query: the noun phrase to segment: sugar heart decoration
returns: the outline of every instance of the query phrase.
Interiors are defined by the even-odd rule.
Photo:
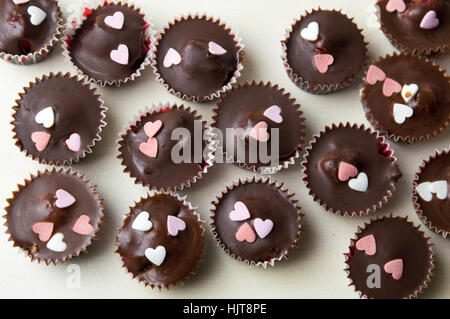
[[[432,10],[429,10],[424,16],[420,24],[420,27],[424,29],[433,29],[438,27],[440,23],[439,18],[438,20],[436,11]]]
[[[371,256],[375,255],[376,251],[376,243],[374,235],[371,234],[364,237],[360,239],[356,242],[356,249],[363,251],[368,255]]]
[[[334,63],[334,58],[332,55],[328,54],[318,54],[314,56],[314,62],[316,67],[319,72],[323,74],[327,72],[328,71],[328,67]]]
[[[267,108],[263,114],[265,116],[271,120],[276,123],[281,123],[283,122],[283,118],[281,115],[281,108],[277,105],[273,105],[268,108]]]
[[[38,7],[34,6],[29,6],[27,10],[27,11],[30,16],[30,21],[34,26],[38,26],[39,25],[46,19],[47,15],[47,13],[43,10]]]
[[[151,138],[145,143],[141,143],[139,147],[139,150],[145,155],[152,158],[156,158],[158,153],[158,140],[155,138]]]
[[[66,147],[67,147],[70,151],[77,152],[80,150],[81,146],[81,138],[79,134],[75,133],[74,133],[70,135],[69,139],[66,139],[65,142]]]
[[[396,103],[395,102],[393,109],[393,113],[394,119],[397,124],[403,124],[406,120],[406,118],[408,118],[412,117],[414,112],[412,108],[407,105]]]
[[[262,121],[260,122],[258,122],[251,130],[249,134],[252,138],[256,139],[257,141],[266,142],[269,140],[270,136],[268,132],[267,133],[268,125],[266,122]]]
[[[144,128],[144,130],[147,136],[150,138],[154,137],[159,131],[161,128],[163,124],[161,120],[158,120],[154,122],[149,121],[145,123]]]
[[[417,191],[419,195],[424,201],[429,202],[433,199],[433,193],[436,194],[437,199],[443,200],[447,198],[448,194],[448,184],[446,180],[438,180],[440,181],[430,182],[424,182],[416,186],[416,191]]]
[[[128,65],[129,61],[129,51],[128,46],[124,44],[120,44],[117,49],[118,50],[112,50],[110,53],[110,58],[115,62],[122,65]]]
[[[165,247],[160,245],[155,248],[147,248],[145,251],[145,255],[148,260],[156,266],[160,266],[164,261],[166,256],[166,251]]]
[[[246,220],[250,218],[250,214],[248,209],[246,205],[241,201],[236,201],[234,205],[234,210],[230,212],[229,217],[232,221],[242,221]]]
[[[31,135],[31,139],[34,143],[36,148],[39,152],[42,152],[47,146],[49,142],[51,136],[50,134],[46,132],[39,131],[37,132],[33,132]]]
[[[39,235],[39,240],[46,242],[50,239],[51,236],[53,231],[54,225],[52,222],[40,222],[33,224],[32,229],[33,232]]]
[[[348,178],[354,177],[358,175],[358,170],[355,166],[343,161],[341,161],[338,168],[338,177],[339,181],[345,182],[346,181],[350,179]]]
[[[400,280],[402,276],[403,272],[403,260],[401,259],[395,259],[388,262],[384,265],[384,269],[386,273],[392,274],[392,278],[395,280]]]
[[[92,225],[88,222],[90,222],[90,217],[86,215],[81,215],[74,224],[72,228],[72,230],[76,233],[83,235],[88,235],[92,233],[94,229]]]
[[[221,56],[219,55],[223,55],[227,53],[227,50],[223,48],[223,47],[216,43],[212,41],[211,40],[208,44],[208,50],[211,54]]]
[[[169,215],[167,218],[167,227],[169,235],[174,236],[174,237],[178,235],[179,231],[181,231],[185,230],[186,226],[186,223],[181,219],[175,216]]]
[[[73,196],[68,192],[63,189],[58,189],[55,194],[56,200],[55,204],[57,208],[63,209],[68,207],[74,204],[76,201],[75,197]]]
[[[319,25],[317,22],[313,21],[314,22],[309,23],[307,27],[301,30],[300,34],[303,39],[313,42],[317,40],[319,35]]]
[[[383,85],[383,95],[387,97],[389,97],[393,95],[394,93],[398,93],[401,92],[402,88],[402,87],[399,83],[394,80],[387,77],[386,78]]]
[[[386,9],[387,11],[393,13],[391,12],[397,11],[400,13],[404,12],[406,9],[406,5],[404,1],[402,0],[389,0],[386,6]]]
[[[364,173],[362,172],[358,174],[357,178],[353,178],[348,181],[348,186],[352,189],[359,192],[366,192],[368,188],[368,176]]]
[[[256,237],[255,233],[251,227],[248,223],[244,223],[244,224],[240,226],[240,227],[236,233],[235,237],[239,242],[243,242],[244,240],[250,243],[253,243],[256,239]]]
[[[430,187],[431,183],[429,182],[424,182],[416,186],[416,190],[419,195],[424,201],[429,202],[432,200],[433,196],[430,190]]]
[[[46,128],[50,128],[54,125],[55,115],[52,107],[46,107],[37,113],[35,117],[35,121],[37,124],[41,124]]]
[[[405,84],[402,89],[401,93],[402,97],[406,103],[408,103],[415,97],[419,90],[419,86],[416,84],[411,84],[409,85]]]
[[[150,215],[147,211],[143,211],[135,218],[132,224],[132,229],[145,232],[150,230],[153,228],[153,224],[150,220]]]
[[[165,68],[169,68],[174,65],[177,65],[181,63],[181,55],[175,49],[171,48],[170,47],[166,54],[163,61],[163,64]]]
[[[274,226],[274,225],[273,221],[269,219],[263,220],[260,218],[256,218],[253,223],[253,225],[258,236],[262,239],[268,236],[272,230]]]
[[[61,233],[55,233],[47,243],[46,245],[48,249],[49,249],[56,252],[62,252],[66,250],[67,246],[65,242],[63,241],[64,237],[65,236]]]
[[[104,21],[106,25],[110,26],[110,27],[115,29],[120,30],[123,28],[124,20],[124,15],[121,11],[117,11],[111,16],[109,16],[105,17]]]
[[[29,2],[31,0],[13,0],[13,2],[17,5],[19,5],[24,4]]]
[[[378,67],[374,65],[371,65],[368,70],[367,76],[366,79],[369,84],[373,85],[378,81],[384,81],[386,77],[386,76],[385,72]]]

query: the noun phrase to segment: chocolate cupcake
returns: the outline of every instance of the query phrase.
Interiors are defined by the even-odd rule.
[[[346,254],[347,273],[352,285],[361,298],[378,299],[395,299],[416,297],[429,285],[434,267],[434,253],[429,238],[425,238],[425,234],[405,218],[389,216],[372,220],[369,224],[365,223],[364,227],[359,227],[354,239],[351,239],[350,252]]]
[[[95,88],[87,83],[86,78],[81,79],[68,73],[64,74],[60,73],[55,74],[51,73],[32,83],[19,94],[20,98],[16,102],[12,121],[15,143],[26,155],[44,164],[59,165],[71,164],[77,162],[87,154],[92,152],[92,147],[101,139],[99,135],[106,123],[104,121],[106,109],[100,95]]]
[[[450,5],[448,0],[378,0],[378,14],[382,30],[393,46],[405,53],[420,54],[420,55],[445,52],[450,45]]]
[[[289,251],[296,246],[302,232],[302,214],[296,200],[292,198],[295,194],[288,193],[283,184],[278,184],[267,178],[261,179],[254,176],[252,179],[240,180],[227,187],[212,204],[215,206],[211,209],[212,227],[212,232],[219,245],[229,255],[234,258],[250,265],[265,266],[270,265],[274,266],[275,261],[287,258]]]
[[[441,69],[430,60],[407,54],[389,55],[374,62],[367,71],[361,92],[361,99],[368,120],[374,128],[395,141],[400,141],[409,143],[425,140],[440,134],[447,127],[450,120],[450,80]]]
[[[142,199],[131,208],[129,213],[125,217],[123,224],[116,238],[117,252],[120,256],[124,267],[129,273],[147,286],[169,289],[170,285],[174,286],[195,273],[194,269],[198,267],[198,263],[201,259],[205,245],[205,240],[203,223],[193,207],[182,198],[177,195],[168,193],[157,193]]]
[[[37,63],[43,60],[53,49],[58,42],[64,28],[62,14],[56,0],[0,0],[0,58],[12,63],[25,65]]]
[[[227,160],[261,173],[274,173],[294,162],[295,158],[299,157],[304,142],[306,126],[300,107],[290,95],[276,85],[253,81],[252,83],[238,84],[224,94],[218,103],[213,116],[213,126],[216,136],[216,144]],[[226,134],[229,129],[234,129],[234,135]]]
[[[413,183],[413,189],[412,196],[415,208],[418,215],[426,226],[431,230],[442,235],[443,239],[449,235],[450,231],[450,150],[437,151],[427,160],[423,161],[416,174]]]
[[[339,123],[339,125],[333,124],[331,128],[327,126],[325,130],[316,135],[307,148],[303,164],[304,180],[311,196],[330,212],[344,216],[359,216],[372,212],[386,204],[396,189],[395,184],[402,175],[399,169],[392,151],[384,139],[375,132],[362,126]]]
[[[120,134],[119,145],[119,153],[118,157],[124,167],[124,172],[128,172],[130,176],[136,179],[135,183],[140,183],[153,189],[164,191],[172,191],[181,190],[202,178],[212,164],[213,152],[211,137],[206,123],[197,112],[183,106],[164,104],[158,104],[143,112]]]
[[[15,247],[19,247],[34,261],[57,264],[78,255],[82,252],[87,252],[86,248],[90,245],[92,240],[97,239],[96,234],[102,222],[103,210],[102,200],[90,182],[76,172],[53,169],[51,171],[39,172],[37,176],[33,176],[22,185],[18,185],[18,190],[14,192],[12,198],[7,200],[8,204],[6,208],[5,223],[9,237]]]
[[[349,86],[356,78],[361,76],[368,57],[367,46],[361,31],[353,21],[340,11],[332,10],[323,10],[319,9],[306,13],[292,24],[287,31],[285,39],[281,41],[283,51],[282,58],[286,71],[293,82],[302,89],[308,92],[316,94],[326,94],[335,92]]]
[[[150,64],[149,53],[153,35],[153,30],[140,10],[133,5],[120,2],[110,3],[106,1],[94,9],[86,8],[80,25],[76,25],[68,31],[68,35],[64,39],[63,47],[65,56],[73,65],[77,69],[78,73],[86,75],[91,80],[102,86],[111,85],[119,86],[140,76],[145,67]]]
[[[181,16],[171,21],[156,37],[156,41],[152,51],[152,65],[158,81],[171,93],[184,100],[192,100],[198,102],[216,99],[238,79],[242,70],[243,48],[240,39],[229,27],[218,19],[203,15],[196,15]]]

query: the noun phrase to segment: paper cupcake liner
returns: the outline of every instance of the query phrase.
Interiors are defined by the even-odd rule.
[[[38,63],[45,59],[53,50],[56,46],[60,40],[63,35],[64,29],[64,25],[63,16],[60,8],[59,8],[57,0],[53,0],[56,3],[58,18],[57,26],[52,38],[41,48],[35,52],[31,52],[25,55],[19,55],[11,54],[4,52],[0,52],[0,58],[6,61],[14,64],[23,65],[29,65]]]
[[[122,264],[122,268],[131,276],[133,280],[136,279],[147,287],[148,285],[153,289],[158,288],[160,293],[164,287],[169,291],[171,286],[176,287],[178,283],[184,286],[184,280],[190,279],[190,277],[196,275],[195,271],[199,268],[200,264],[203,260],[205,254],[206,240],[205,230],[203,225],[204,221],[201,220],[201,216],[197,212],[198,207],[194,207],[189,201],[186,201],[187,195],[181,196],[176,193],[164,191],[155,191],[151,196],[148,192],[146,197],[141,197],[139,201],[135,201],[133,206],[129,208],[129,213],[123,216],[123,222],[121,227],[116,235],[115,242],[116,250],[113,252],[118,255],[120,259]],[[158,286],[151,284],[145,280],[142,279],[130,272],[124,261],[123,257],[119,254],[118,238],[118,234],[122,229],[126,219],[131,215],[133,209],[136,208],[136,205],[141,202],[149,199],[157,195],[169,195],[176,199],[180,202],[192,212],[197,218],[199,223],[202,230],[202,234],[201,238],[202,242],[201,252],[198,260],[196,265],[192,269],[186,276],[168,284],[163,286]]]
[[[215,131],[215,127],[217,120],[219,106],[232,90],[248,86],[263,86],[276,89],[283,95],[289,98],[289,99],[297,110],[298,116],[302,120],[303,124],[300,128],[299,134],[303,139],[291,156],[284,160],[281,160],[279,164],[274,166],[266,166],[257,168],[256,165],[240,162],[236,160],[236,164],[240,167],[245,169],[249,169],[255,173],[266,174],[274,174],[280,171],[281,169],[286,168],[290,165],[294,164],[296,159],[298,158],[303,150],[303,145],[305,141],[306,133],[306,121],[304,117],[304,113],[300,110],[301,106],[297,104],[295,98],[291,98],[290,93],[287,93],[284,88],[279,88],[278,85],[273,85],[270,81],[265,83],[262,81],[253,80],[252,82],[238,83],[234,85],[229,89],[226,90],[217,103],[213,110],[212,122],[211,126],[215,149],[218,154],[227,161],[234,161],[233,157],[226,152],[221,144]]]
[[[115,141],[118,146],[119,155],[115,156],[121,161],[121,165],[124,167],[123,172],[128,173],[130,177],[134,179],[135,184],[139,184],[152,190],[155,190],[163,192],[173,192],[180,191],[186,188],[190,188],[191,184],[194,184],[206,174],[209,168],[213,165],[214,159],[215,148],[210,128],[204,119],[203,120],[201,115],[197,114],[197,111],[183,105],[179,105],[167,102],[168,103],[161,103],[154,104],[150,107],[147,106],[143,111],[139,112],[119,134],[119,139]],[[207,159],[203,158],[202,169],[198,174],[187,180],[177,185],[171,185],[165,188],[159,188],[146,184],[133,174],[124,161],[122,154],[123,145],[121,144],[123,141],[125,136],[144,119],[153,114],[168,110],[169,109],[176,109],[189,111],[196,120],[201,120],[204,122],[205,134],[208,136],[206,146],[209,151]]]
[[[365,98],[365,88],[367,84],[366,80],[368,69],[367,67],[364,76],[364,81],[360,87],[360,96],[361,102],[366,113],[366,117],[374,129],[378,131],[383,135],[395,142],[402,142],[410,144],[417,142],[427,141],[430,138],[435,137],[443,133],[443,132],[448,126],[450,122],[450,116],[444,124],[440,127],[434,130],[435,131],[424,136],[420,136],[419,138],[411,136],[404,137],[395,135],[383,126],[373,115],[367,105]],[[401,53],[399,54],[394,52],[392,55],[388,54],[383,57],[380,56],[375,62],[399,56],[410,56],[420,60],[423,60],[440,73],[444,77],[450,82],[450,77],[446,75],[446,71],[444,70],[432,60],[425,57],[421,57],[410,53],[409,54]]]
[[[219,98],[226,90],[231,89],[232,85],[237,82],[237,79],[241,76],[241,72],[244,68],[242,63],[244,54],[244,46],[241,38],[236,31],[232,30],[230,26],[222,21],[218,18],[208,15],[205,13],[190,13],[188,14],[184,14],[169,21],[162,31],[158,32],[155,38],[156,40],[151,50],[151,64],[157,81],[163,85],[169,93],[170,93],[185,101],[206,102]],[[192,96],[185,94],[170,87],[170,86],[164,79],[160,73],[157,66],[157,55],[159,42],[168,30],[173,26],[181,21],[190,19],[205,19],[222,27],[233,37],[237,48],[238,48],[237,57],[238,62],[233,75],[229,82],[221,88],[221,89],[206,96]]]
[[[380,8],[378,0],[375,6],[376,9],[375,13],[378,21],[381,27],[381,30],[384,34],[391,44],[393,46],[400,51],[406,54],[418,55],[423,56],[428,56],[437,53],[439,54],[444,53],[449,49],[448,45],[444,45],[439,47],[431,48],[409,48],[400,43],[400,41],[393,36],[388,30],[384,24],[381,20],[381,13]]]
[[[385,153],[389,153],[388,157],[391,161],[391,165],[398,166],[396,163],[397,159],[394,154],[394,150],[390,148],[390,146],[384,137],[378,134],[378,132],[369,128],[365,128],[364,124],[359,125],[357,124],[350,124],[348,121],[346,124],[340,123],[337,126],[334,122],[331,127],[326,126],[325,129],[314,135],[310,145],[305,149],[304,160],[301,164],[303,168],[303,172],[304,176],[303,179],[309,191],[309,195],[313,197],[314,201],[318,202],[320,206],[325,208],[325,210],[334,214],[334,215],[347,216],[361,216],[365,214],[373,213],[389,201],[396,189],[395,182],[391,182],[390,189],[388,189],[382,199],[377,203],[373,203],[371,206],[364,210],[356,211],[341,211],[333,208],[314,193],[309,182],[309,178],[307,165],[312,151],[313,151],[315,145],[320,138],[334,129],[341,128],[350,128],[366,132],[375,137],[383,147]]]
[[[375,222],[381,221],[385,219],[390,219],[390,218],[403,220],[408,223],[412,225],[418,232],[422,234],[423,238],[426,240],[429,247],[429,256],[430,262],[427,274],[425,279],[423,283],[414,292],[407,296],[405,296],[405,299],[409,299],[416,298],[423,293],[423,289],[427,288],[431,282],[431,276],[433,276],[432,270],[435,268],[434,261],[435,263],[434,252],[432,248],[433,244],[431,243],[430,238],[425,237],[425,233],[419,230],[420,226],[416,226],[411,222],[409,222],[407,217],[393,217],[391,213],[390,216],[379,217],[379,216],[372,220],[368,223],[364,223],[362,227],[358,225],[358,229],[353,238],[350,239],[350,251],[356,246],[356,242],[358,238],[358,235],[362,233],[368,226]],[[346,272],[349,283],[348,287],[353,285],[354,291],[358,293],[361,299],[368,299],[367,295],[358,290],[350,276],[350,267],[349,262],[350,258],[349,254],[344,254],[345,258],[346,268],[343,270]]]
[[[17,184],[17,190],[12,192],[12,197],[7,199],[7,205],[5,208],[6,214],[2,216],[5,220],[4,225],[6,229],[6,234],[9,235],[8,241],[12,242],[13,247],[18,247],[24,254],[30,258],[31,262],[36,260],[39,264],[42,260],[46,265],[53,264],[64,263],[67,259],[70,263],[73,257],[77,257],[82,253],[87,253],[87,247],[91,245],[93,240],[99,240],[97,234],[100,228],[100,226],[104,224],[103,218],[105,214],[103,212],[105,208],[103,204],[103,199],[97,191],[97,185],[92,184],[91,180],[87,179],[85,174],[81,175],[78,171],[72,171],[71,168],[57,168],[53,167],[50,170],[46,168],[44,172],[38,171],[36,175],[30,175],[28,179],[24,179],[23,184]],[[96,198],[101,211],[100,219],[96,227],[93,231],[90,241],[84,247],[80,247],[78,251],[68,255],[61,259],[42,259],[38,257],[34,257],[29,251],[23,248],[15,242],[13,235],[9,232],[8,221],[9,209],[17,194],[38,178],[44,175],[50,175],[52,174],[62,174],[71,175],[79,178],[84,183],[88,185],[92,193]]]
[[[112,0],[106,1],[94,0],[91,5],[85,7],[83,11],[78,12],[78,16],[75,12],[72,18],[67,24],[65,35],[62,40],[63,55],[66,61],[70,63],[76,70],[76,73],[87,77],[90,82],[96,83],[102,87],[111,86],[119,87],[123,84],[133,81],[141,76],[144,70],[150,63],[150,52],[155,40],[155,32],[153,28],[153,23],[149,17],[144,15],[142,9],[131,1],[123,2],[119,0]],[[81,70],[74,62],[71,57],[70,50],[70,44],[74,35],[82,26],[91,13],[92,12],[106,5],[119,5],[130,8],[138,12],[146,22],[145,36],[146,40],[146,46],[149,48],[145,58],[138,69],[132,74],[124,79],[122,79],[111,81],[98,80],[93,78]]]
[[[23,92],[19,93],[19,98],[15,102],[13,119],[10,123],[13,127],[13,137],[15,144],[26,156],[38,161],[40,164],[57,165],[55,166],[71,165],[78,162],[82,159],[86,157],[86,155],[92,153],[92,149],[101,139],[100,135],[106,124],[105,120],[107,108],[105,105],[101,95],[93,85],[89,83],[86,77],[77,75],[72,75],[68,73],[63,74],[59,72],[55,74],[52,71],[49,75],[44,75],[40,78],[35,78],[34,82],[30,82],[28,86],[23,88]],[[68,160],[61,161],[59,160],[53,161],[38,157],[35,156],[22,146],[17,133],[14,123],[16,120],[16,114],[19,107],[19,103],[22,98],[26,94],[25,90],[30,88],[38,83],[46,80],[50,78],[55,78],[57,77],[69,77],[76,80],[83,86],[87,86],[94,96],[96,96],[100,104],[99,108],[101,116],[100,117],[100,122],[97,133],[93,140],[89,144],[85,146],[85,149],[82,153],[68,161]]]
[[[416,189],[417,185],[418,185],[418,181],[423,170],[431,161],[441,156],[450,154],[450,149],[446,149],[439,151],[437,150],[425,160],[423,160],[417,171],[413,180],[412,197],[413,203],[417,214],[425,226],[435,233],[440,234],[443,238],[447,238],[449,231],[446,231],[435,225],[433,225],[432,221],[426,216],[420,206],[419,202],[418,193]]]
[[[276,261],[280,261],[284,259],[288,259],[288,255],[294,248],[299,246],[298,242],[301,236],[304,231],[302,227],[304,214],[301,213],[301,208],[298,204],[298,200],[293,199],[296,193],[290,193],[283,183],[281,183],[274,181],[269,177],[258,177],[254,176],[246,179],[240,179],[229,184],[226,184],[226,188],[222,190],[215,200],[211,202],[212,206],[210,210],[210,220],[211,232],[218,245],[227,255],[232,257],[232,258],[250,266],[261,266],[265,268],[269,265],[274,267]],[[252,183],[262,183],[277,189],[285,193],[287,197],[298,212],[298,218],[299,226],[297,236],[294,242],[278,257],[261,262],[249,261],[231,252],[221,240],[216,231],[215,222],[215,211],[217,206],[225,195],[237,187],[247,184],[251,184]]]
[[[359,72],[354,74],[348,79],[342,83],[326,84],[318,84],[316,85],[305,79],[299,74],[295,72],[289,64],[287,57],[287,43],[289,40],[294,29],[298,23],[308,15],[312,13],[322,11],[319,5],[318,9],[313,9],[310,11],[305,11],[299,19],[295,19],[292,23],[286,30],[284,39],[281,42],[282,52],[281,56],[285,70],[290,78],[300,89],[313,94],[321,95],[330,94],[343,89],[352,85],[355,80],[363,75],[363,71],[367,65],[369,60],[368,49],[367,50],[368,43],[364,41],[365,47],[365,62],[363,68]],[[340,10],[326,10],[339,13],[346,17],[349,20],[354,23],[355,26],[364,38],[362,31],[357,24],[353,22],[354,18],[350,18]]]

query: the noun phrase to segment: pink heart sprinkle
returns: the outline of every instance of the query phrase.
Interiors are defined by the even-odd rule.
[[[272,221],[272,220],[269,219],[263,220],[259,218],[256,218],[253,223],[253,224],[255,228],[256,232],[261,239],[265,238],[268,234],[269,235],[272,230],[274,225]]]
[[[332,65],[334,62],[334,58],[332,55],[328,54],[317,54],[319,55],[315,55],[314,58],[315,65],[317,69],[320,73],[326,73],[328,70],[329,65]]]
[[[373,85],[378,81],[384,81],[386,77],[386,75],[381,69],[374,65],[371,65],[369,68],[366,79],[369,84]]]
[[[361,251],[365,251],[367,255],[371,256],[375,255],[376,251],[376,243],[375,238],[372,234],[364,237],[360,239],[356,242],[356,248]]]
[[[403,260],[401,259],[395,259],[388,262],[384,265],[384,269],[386,273],[392,274],[392,278],[395,280],[397,280],[401,279],[403,271]]]
[[[262,121],[258,123],[251,129],[251,130],[249,134],[251,137],[257,140],[262,142],[266,142],[269,140],[270,136],[268,132],[267,133],[268,125],[266,122]]]
[[[431,10],[427,12],[423,18],[420,24],[420,27],[424,29],[433,29],[439,26],[440,21],[439,20],[437,17],[437,15],[436,11],[432,10]]]
[[[358,175],[358,170],[355,166],[343,161],[341,161],[339,165],[338,172],[338,177],[339,181],[345,182],[346,181],[350,179],[348,178],[354,177]]]
[[[66,147],[70,150],[74,152],[78,152],[80,150],[81,144],[81,138],[79,134],[75,133],[74,133],[70,135],[69,140],[68,138],[65,142]]]
[[[391,13],[397,10],[400,13],[404,12],[406,9],[406,5],[404,1],[402,0],[389,0],[389,1],[386,6],[386,10]]]
[[[250,243],[252,243],[256,240],[256,236],[253,230],[249,224],[248,223],[244,223],[238,230],[235,235],[236,239],[240,242],[243,242],[244,240]]]
[[[112,50],[110,54],[110,58],[115,62],[122,65],[128,65],[129,59],[129,51],[128,47],[124,44],[120,44],[117,49],[118,50]]]
[[[124,22],[124,15],[121,11],[117,11],[111,16],[107,16],[104,20],[105,24],[111,27],[111,28],[118,29],[118,30],[122,29]]]
[[[150,138],[154,137],[159,131],[161,128],[163,124],[161,120],[158,120],[154,122],[149,121],[145,123],[144,128],[144,130],[147,136]]]
[[[209,41],[208,48],[209,52],[214,55],[223,55],[227,53],[227,49],[226,51],[223,47],[216,43],[211,41],[210,43]]]
[[[181,56],[175,49],[171,48],[169,48],[164,59],[163,64],[165,68],[169,68],[173,65],[177,65],[181,63]]]
[[[185,222],[181,219],[175,216],[169,215],[167,218],[167,225],[168,233],[172,236],[177,236],[179,231],[181,231],[185,230],[186,226]]]
[[[90,221],[90,217],[86,215],[81,215],[77,220],[73,226],[72,229],[74,232],[83,235],[88,235],[92,233],[93,231],[93,226],[89,223]]]
[[[281,109],[280,107],[276,105],[272,105],[272,106],[265,110],[264,115],[265,116],[271,120],[276,123],[282,123],[283,119],[283,118],[281,115]]]
[[[397,93],[401,92],[402,87],[399,83],[394,80],[387,77],[384,82],[383,87],[383,95],[387,96],[385,97],[389,97],[391,96],[395,93]]]
[[[145,155],[149,157],[156,158],[158,153],[158,142],[156,138],[151,138],[145,143],[141,143],[139,147],[139,150]]]
[[[250,214],[248,209],[244,203],[240,201],[236,201],[234,205],[234,210],[230,212],[229,217],[232,221],[242,221],[246,220],[250,218]]]
[[[58,189],[56,192],[56,201],[55,203],[56,207],[60,208],[61,209],[68,207],[75,203],[76,199],[68,192],[62,189]]]
[[[46,242],[50,239],[51,236],[53,231],[54,225],[52,222],[37,222],[39,223],[35,223],[32,227],[32,231],[37,234],[39,235],[39,240]]]
[[[13,0],[13,2],[17,5],[19,5],[24,4],[29,2],[31,0]]]
[[[49,133],[41,131],[37,132],[33,132],[31,135],[31,140],[35,143],[36,149],[40,152],[42,152],[47,146],[49,142],[51,136]]]

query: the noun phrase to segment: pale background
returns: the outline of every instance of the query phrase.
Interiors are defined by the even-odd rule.
[[[218,248],[207,227],[207,246],[205,260],[197,271],[197,275],[186,281],[185,285],[161,292],[145,287],[125,272],[113,246],[115,235],[129,206],[147,192],[146,188],[136,185],[130,177],[122,172],[115,143],[119,131],[146,105],[163,101],[182,103],[177,98],[167,93],[148,68],[136,82],[118,89],[112,88],[100,90],[109,109],[106,120],[108,124],[102,134],[102,141],[95,146],[94,152],[74,168],[85,174],[98,184],[98,190],[105,199],[105,224],[99,234],[100,239],[88,248],[89,253],[72,260],[81,268],[81,289],[69,289],[66,284],[68,263],[56,266],[32,263],[7,241],[4,226],[0,226],[0,297],[30,297],[83,298],[98,297],[139,298],[358,298],[346,279],[343,253],[347,251],[350,239],[361,224],[369,221],[370,217],[352,218],[335,216],[325,211],[309,196],[303,182],[299,162],[273,177],[278,181],[285,183],[296,196],[303,208],[305,233],[300,240],[300,246],[291,253],[289,260],[284,260],[267,269],[248,266],[232,259]],[[289,79],[284,70],[280,57],[280,42],[293,19],[309,9],[320,5],[324,8],[340,8],[349,15],[363,28],[372,59],[394,51],[380,30],[373,27],[368,6],[374,1],[326,0],[317,1],[311,0],[229,0],[225,1],[207,0],[143,0],[135,1],[151,18],[158,31],[173,17],[190,12],[205,12],[221,18],[238,31],[245,45],[245,67],[240,81],[262,80],[280,84],[301,104],[307,120],[307,141],[327,124],[347,121],[367,124],[359,98],[357,85],[331,96],[316,96],[301,91]],[[59,48],[45,61],[37,65],[22,67],[0,61],[0,168],[1,172],[0,193],[0,205],[6,206],[5,200],[23,179],[46,167],[24,156],[13,143],[10,123],[13,104],[23,86],[45,73],[61,71],[75,71],[64,61]],[[427,142],[413,145],[393,144],[404,177],[399,182],[398,189],[390,203],[376,213],[382,215],[392,214],[408,217],[431,237],[437,257],[436,268],[431,287],[425,290],[424,298],[450,298],[450,242],[425,228],[416,215],[410,196],[413,176],[422,160],[435,150],[450,146],[450,129],[443,135]],[[231,165],[217,165],[210,170],[204,179],[183,192],[193,204],[199,206],[198,210],[204,220],[208,221],[210,203],[225,185],[240,177],[251,176],[250,172]],[[213,103],[199,105],[188,102],[209,120]],[[450,68],[450,56],[436,58],[443,68]],[[60,0],[61,7],[66,14],[69,5],[78,1]]]

